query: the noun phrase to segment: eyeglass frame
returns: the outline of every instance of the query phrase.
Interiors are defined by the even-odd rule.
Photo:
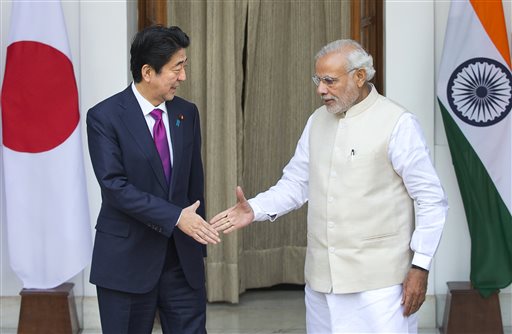
[[[327,87],[332,87],[335,83],[339,81],[339,79],[345,75],[347,75],[351,72],[358,69],[357,67],[351,69],[342,75],[338,77],[334,77],[328,76],[320,77],[316,74],[311,77],[314,84],[318,87],[320,84],[320,82],[324,83]]]

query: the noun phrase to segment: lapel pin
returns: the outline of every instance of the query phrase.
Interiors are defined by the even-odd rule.
[[[179,127],[182,120],[184,120],[184,118],[183,114],[179,114],[175,124],[177,128],[178,127]]]

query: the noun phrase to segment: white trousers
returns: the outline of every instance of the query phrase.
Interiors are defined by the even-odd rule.
[[[403,316],[403,308],[401,304],[402,292],[402,285],[397,285],[385,288],[357,293],[341,294],[327,294],[314,291],[306,284],[305,291],[306,317],[307,334],[355,333],[417,333],[417,314],[407,317]]]

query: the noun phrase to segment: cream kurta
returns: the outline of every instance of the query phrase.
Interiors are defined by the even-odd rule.
[[[387,226],[399,225],[407,231],[399,231],[400,238],[407,236],[407,241],[401,240],[395,251],[403,255],[405,246],[414,252],[412,263],[424,268],[429,269],[440,239],[447,212],[447,204],[444,192],[431,162],[422,132],[414,116],[380,95],[373,89],[368,97],[347,111],[345,122],[339,122],[338,116],[324,115],[333,118],[332,124],[326,120],[325,124],[337,131],[326,130],[325,134],[320,128],[318,139],[322,145],[314,149],[338,164],[337,169],[324,164],[319,168],[316,154],[310,144],[317,115],[327,113],[322,106],[310,117],[291,160],[284,169],[282,177],[275,186],[248,201],[255,212],[255,220],[273,220],[303,205],[310,197],[310,210],[319,207],[325,217],[308,212],[308,218],[323,221],[311,230],[312,222],[308,222],[308,253],[323,252],[323,262],[317,270],[312,262],[306,265],[306,278],[317,291],[330,291],[328,286],[333,285],[335,292],[360,290],[367,286],[385,286],[396,280],[412,262],[400,260],[398,267],[386,269],[399,272],[394,278],[385,277],[380,283],[374,283],[379,278],[365,277],[386,270],[381,266],[373,267],[374,261],[365,266],[358,263],[348,266],[354,268],[365,268],[364,272],[345,271],[340,267],[331,268],[331,257],[344,259],[348,263],[351,257],[359,254],[359,250],[350,246],[332,243],[341,234],[348,233],[340,238],[352,243],[360,241],[360,249],[366,249],[363,239],[372,240],[372,228],[354,230],[348,229],[359,220],[357,214],[367,214],[380,229],[374,236],[385,236]],[[369,152],[378,149],[373,158],[380,159],[385,176],[374,175],[379,171],[372,172],[371,177],[380,182],[390,180],[391,192],[388,196],[399,196],[391,207],[381,202],[375,208],[364,192],[380,185],[371,183],[369,188],[357,190],[357,184],[350,185],[350,176],[338,178],[347,166],[354,148],[354,162],[358,157],[360,165]],[[377,122],[373,123],[373,129],[365,132],[367,138],[347,138],[351,127],[365,127],[354,123],[344,129],[342,124],[349,124],[352,117],[373,110],[378,117],[380,105],[395,110],[389,114],[390,119],[385,118],[382,129]],[[335,212],[327,208],[330,197],[343,205],[339,196],[357,196],[366,200],[366,205]],[[411,199],[416,203],[415,225],[402,224],[404,220],[414,221],[410,216]],[[396,213],[399,224],[388,222],[381,227],[376,219],[387,220]],[[335,156],[337,135],[345,137],[350,143],[340,142],[339,156]],[[324,176],[323,183],[309,174],[312,170]],[[367,229],[366,236],[361,235],[358,241],[349,238]],[[391,246],[396,240],[391,239],[381,241]],[[353,222],[344,221],[346,213]],[[315,248],[322,246],[317,250],[310,249],[310,241]],[[310,190],[310,183],[314,183],[316,189]],[[373,144],[373,131],[378,135]],[[365,281],[359,286],[353,281]],[[360,174],[364,169],[353,168]],[[404,199],[404,188],[409,195]],[[365,175],[359,175],[358,179],[364,179]],[[353,198],[351,203],[357,203],[357,199]],[[340,161],[344,156],[345,165]],[[357,255],[353,260],[360,261]],[[329,270],[325,269],[328,262]],[[323,233],[322,238],[317,237]]]
[[[323,106],[314,113],[310,130],[309,198],[308,217],[308,243],[305,270],[306,282],[317,292],[350,293],[376,289],[401,283],[410,267],[412,255],[409,245],[413,229],[413,201],[409,196],[400,176],[395,172],[388,156],[388,146],[392,132],[398,120],[405,110],[381,96],[373,89],[367,98],[344,114],[332,115]]]

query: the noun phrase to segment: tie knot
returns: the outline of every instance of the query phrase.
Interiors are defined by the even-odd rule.
[[[163,111],[160,109],[154,109],[154,110],[150,112],[150,115],[157,121],[161,120],[162,119],[162,115]]]

